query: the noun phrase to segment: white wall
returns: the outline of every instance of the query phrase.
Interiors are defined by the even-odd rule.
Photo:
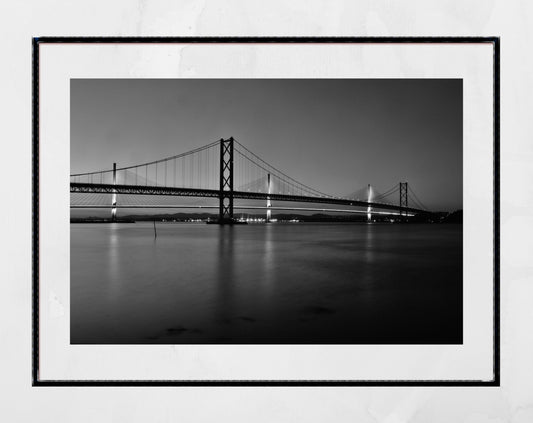
[[[533,249],[533,195],[528,183],[533,180],[533,142],[531,54],[533,7],[531,2],[506,1],[388,2],[295,1],[171,2],[95,1],[76,4],[72,1],[36,1],[2,3],[0,7],[2,41],[2,81],[0,138],[2,142],[1,180],[6,184],[16,181],[20,187],[17,191],[3,190],[0,220],[3,228],[0,274],[2,294],[0,298],[0,410],[6,421],[99,421],[253,421],[464,422],[533,422],[533,283],[531,253]],[[165,35],[193,36],[198,35],[342,35],[347,36],[412,35],[501,36],[501,206],[502,386],[498,388],[86,388],[31,388],[31,37],[45,35],[128,35],[132,36]]]

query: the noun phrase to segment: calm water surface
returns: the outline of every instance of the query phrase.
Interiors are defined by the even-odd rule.
[[[71,224],[71,344],[111,344],[170,343],[174,344],[247,343],[363,344],[376,343],[462,343],[462,225],[314,224],[309,223],[240,225],[234,227],[202,224],[157,224],[157,236],[155,240],[152,222],[131,224]]]

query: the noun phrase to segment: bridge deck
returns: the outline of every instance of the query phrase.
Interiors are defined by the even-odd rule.
[[[70,193],[91,193],[153,195],[189,197],[219,198],[220,190],[188,188],[132,185],[94,184],[96,183],[76,183],[70,182]],[[321,197],[267,193],[237,191],[233,191],[233,198],[238,199],[263,200],[283,201],[309,203],[338,205],[358,207],[372,207],[372,209],[391,210],[399,211],[417,214],[428,213],[427,211],[415,208],[403,207],[391,204],[347,199],[331,197]]]

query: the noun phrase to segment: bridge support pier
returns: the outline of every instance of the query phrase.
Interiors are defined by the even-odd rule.
[[[234,140],[232,136],[228,140],[220,139],[220,177],[219,200],[219,215],[218,224],[233,224],[234,222],[233,208],[234,174],[233,170],[234,156]]]

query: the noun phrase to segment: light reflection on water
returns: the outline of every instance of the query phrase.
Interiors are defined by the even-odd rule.
[[[118,228],[116,227],[110,226],[109,235],[109,250],[108,254],[109,260],[109,282],[107,294],[107,301],[111,303],[116,303],[124,287],[122,286],[123,278],[121,278],[121,262],[119,256],[120,251],[119,248],[119,241]]]
[[[158,224],[155,239],[152,223],[131,224],[71,224],[71,343],[413,343],[460,343],[462,339],[462,227],[453,225],[291,224],[267,224],[228,226],[197,224]]]

